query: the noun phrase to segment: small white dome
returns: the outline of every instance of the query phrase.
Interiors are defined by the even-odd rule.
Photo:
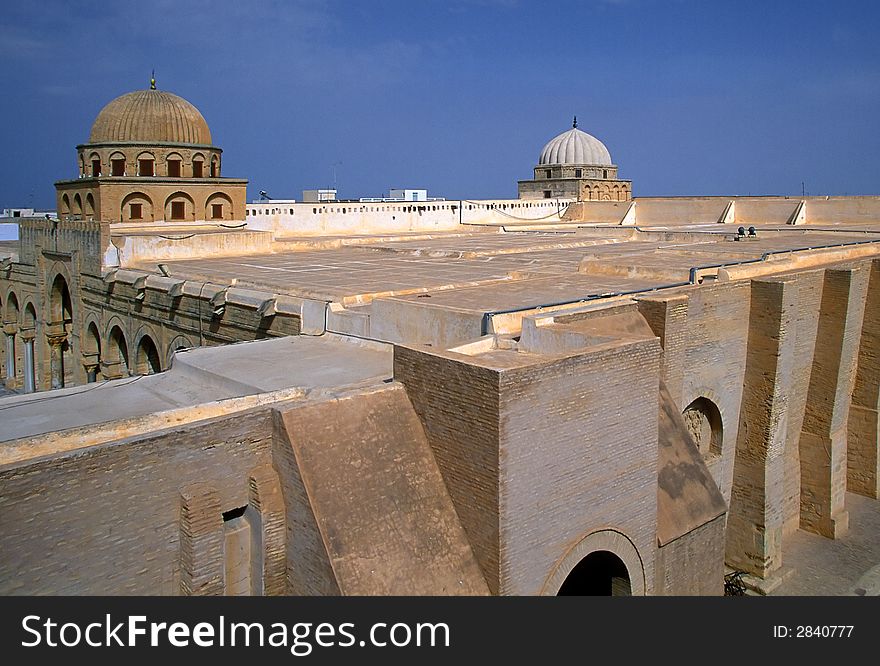
[[[539,165],[586,165],[613,166],[611,156],[605,145],[595,137],[576,128],[576,124],[573,128],[557,136],[546,144],[540,154]]]

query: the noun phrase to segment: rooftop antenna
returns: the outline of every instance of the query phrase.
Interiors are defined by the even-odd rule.
[[[342,161],[337,161],[332,165],[333,175],[333,189],[337,191],[337,171],[336,167],[343,165]]]
[[[572,126],[573,128],[577,128],[577,119],[576,114],[573,119],[573,123]]]
[[[154,71],[154,67],[151,73],[150,86],[151,91],[152,90],[156,90],[155,69]]]

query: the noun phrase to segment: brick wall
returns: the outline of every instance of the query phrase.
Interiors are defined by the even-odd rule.
[[[270,463],[270,447],[273,431],[270,409],[260,409],[169,430],[0,468],[0,594],[152,594],[175,595],[180,593],[180,522],[182,489],[200,482],[216,493],[217,523],[222,522],[222,512],[248,505],[251,500],[249,481],[253,468]]]

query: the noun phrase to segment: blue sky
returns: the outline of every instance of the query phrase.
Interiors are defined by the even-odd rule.
[[[149,1],[5,0],[0,25],[3,142],[7,155],[0,163],[0,206],[54,207],[53,181],[75,176],[75,145],[86,141],[93,118],[115,96],[147,86],[154,66],[159,87],[187,98],[201,110],[224,154],[224,175],[250,179],[249,199],[265,189],[273,198],[300,197],[302,189],[332,185],[335,171],[341,197],[378,196],[392,187],[421,187],[446,198],[516,197],[516,180],[529,177],[542,145],[578,117],[579,127],[605,141],[623,178],[632,179],[634,195],[795,194],[804,186],[811,194],[880,194],[880,2],[814,1],[581,0],[576,2],[497,0],[322,1],[318,0],[167,0]]]

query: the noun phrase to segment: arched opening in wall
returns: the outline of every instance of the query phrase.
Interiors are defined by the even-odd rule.
[[[177,153],[171,153],[166,158],[166,172],[168,177],[174,178],[178,178],[182,176],[182,166],[183,160],[182,156]]]
[[[161,372],[161,361],[155,344],[150,336],[144,335],[139,342],[136,354],[134,373],[138,375],[147,375]]]
[[[194,212],[195,208],[193,199],[187,194],[183,192],[176,192],[168,197],[165,203],[165,220],[178,221],[195,220]]]
[[[78,193],[74,195],[73,201],[72,212],[73,216],[81,217],[83,209],[81,195]]]
[[[125,222],[130,222],[153,221],[153,202],[147,194],[139,192],[128,194],[122,201],[120,212],[120,219]]]
[[[62,217],[70,216],[71,210],[70,199],[68,195],[64,194],[61,198],[61,208],[60,213]]]
[[[137,175],[151,177],[155,175],[155,159],[152,153],[146,152],[142,152],[137,159]]]
[[[36,309],[33,303],[27,303],[23,315],[21,329],[23,337],[24,346],[23,381],[25,393],[30,393],[36,390],[37,380],[36,346],[34,343],[36,334],[37,318]]]
[[[206,201],[205,208],[205,219],[208,220],[230,221],[233,219],[232,202],[231,198],[223,192],[218,192],[209,196]]]
[[[97,381],[97,375],[101,360],[101,341],[99,331],[97,326],[94,322],[90,322],[83,338],[82,348],[83,360],[87,373],[87,381],[90,383]]]
[[[172,366],[174,354],[178,351],[195,347],[188,339],[182,336],[176,338],[169,344],[165,358],[165,367],[167,368]]]
[[[50,291],[49,310],[49,322],[50,362],[51,384],[52,388],[59,388],[70,384],[73,380],[73,367],[70,362],[71,344],[70,334],[73,320],[72,300],[66,279],[59,273],[54,280]]]
[[[557,593],[558,596],[632,596],[632,590],[629,573],[625,564],[618,556],[609,551],[594,551],[582,559],[570,572]]]
[[[108,339],[109,342],[106,363],[110,372],[110,378],[120,377],[129,375],[129,368],[127,344],[123,333],[119,326],[115,326],[111,329]]]
[[[36,309],[32,303],[27,303],[22,321],[22,330],[35,330],[37,320]]]
[[[204,156],[198,153],[193,156],[192,161],[192,174],[193,178],[202,178],[204,174]]]
[[[54,279],[50,293],[50,324],[62,325],[66,327],[72,322],[72,303],[69,289],[66,279],[59,273]]]
[[[8,379],[12,380],[20,373],[22,364],[18,361],[18,356],[20,349],[20,337],[16,332],[11,335],[7,334],[5,342],[6,352],[6,370],[5,374]],[[6,307],[3,318],[4,323],[9,324],[20,324],[20,311],[18,299],[14,292],[10,292],[7,298]]]
[[[704,459],[721,455],[723,439],[723,423],[720,411],[715,403],[705,397],[699,397],[689,404],[683,413],[684,422],[696,445]]]
[[[80,153],[79,158],[79,174],[80,178],[85,177],[86,170],[85,172],[85,159],[82,153]]]
[[[88,219],[93,219],[95,214],[95,208],[94,197],[92,193],[87,193],[85,201],[85,206],[84,210],[85,214]]]
[[[215,156],[211,158],[210,169],[210,177],[215,178],[219,177],[219,159]]]
[[[110,155],[111,172],[111,176],[121,177],[126,175],[126,159],[124,154],[120,152],[115,152]]]
[[[91,173],[91,177],[98,177],[102,175],[101,162],[100,155],[97,153],[93,153],[90,155]]]

